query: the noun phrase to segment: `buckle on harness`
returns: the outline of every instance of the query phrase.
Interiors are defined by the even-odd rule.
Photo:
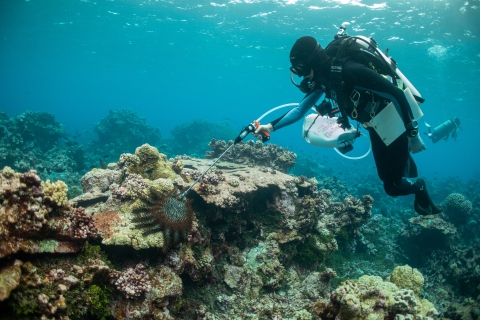
[[[358,104],[361,96],[359,92],[357,90],[353,90],[350,96],[350,98],[353,103],[356,108]]]
[[[361,95],[360,94],[357,90],[353,90],[351,94],[350,95],[350,99],[352,102],[354,106],[354,108],[351,114],[352,119],[356,119],[358,117],[358,113],[357,108]]]

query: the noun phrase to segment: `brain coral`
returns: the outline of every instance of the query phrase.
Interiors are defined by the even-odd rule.
[[[461,194],[457,193],[452,193],[446,197],[445,202],[446,208],[446,212],[450,220],[455,223],[462,223],[467,221],[469,217],[472,210],[472,203],[466,199],[466,197]]]

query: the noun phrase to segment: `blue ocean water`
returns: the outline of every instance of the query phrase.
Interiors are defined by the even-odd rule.
[[[12,117],[28,110],[52,112],[70,133],[92,131],[94,124],[107,116],[109,111],[129,107],[166,135],[177,125],[199,118],[215,122],[229,122],[240,131],[241,127],[277,105],[300,101],[304,95],[290,83],[288,54],[295,40],[304,35],[312,35],[324,46],[331,40],[342,22],[350,22],[348,34],[372,36],[383,50],[387,47],[402,71],[427,100],[422,107],[425,114],[424,120],[434,126],[454,116],[461,118],[462,124],[458,140],[433,144],[425,139],[427,151],[414,156],[421,175],[428,179],[458,177],[465,180],[479,176],[478,151],[479,120],[478,93],[480,74],[480,1],[432,1],[292,0],[219,0],[215,1],[173,0],[140,1],[136,0],[1,0],[0,8],[0,108]],[[301,122],[273,133],[272,142],[298,152],[308,153],[340,173],[351,169],[375,172],[372,156],[353,162],[341,158],[332,151],[309,146],[301,137]],[[359,142],[353,155],[359,155],[366,151],[368,144]],[[266,121],[280,116],[286,109],[272,114]]]

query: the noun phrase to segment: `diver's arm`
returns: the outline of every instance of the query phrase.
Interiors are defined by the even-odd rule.
[[[315,103],[321,98],[324,93],[322,90],[316,90],[308,95],[300,102],[298,106],[292,109],[280,117],[270,123],[273,126],[274,130],[277,130],[284,127],[296,122],[300,120],[308,111],[310,109],[315,106]]]
[[[391,101],[400,112],[405,126],[409,124],[414,120],[412,111],[403,91],[394,85],[388,80],[373,70],[366,66],[356,63],[354,64],[348,64],[344,74],[347,78],[344,80],[353,82],[355,88],[363,90],[368,90]]]

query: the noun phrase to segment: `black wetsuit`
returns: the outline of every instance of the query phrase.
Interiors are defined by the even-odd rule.
[[[342,79],[344,83],[344,92],[346,107],[346,112],[351,119],[364,123],[370,121],[374,115],[382,110],[389,102],[393,103],[401,115],[405,124],[410,123],[413,118],[410,106],[402,90],[398,88],[385,78],[368,67],[349,59],[343,64]],[[383,182],[386,193],[391,196],[397,196],[421,193],[420,187],[404,178],[406,169],[409,161],[413,161],[409,155],[409,150],[407,132],[404,133],[387,147],[373,128],[368,128],[372,145],[372,149],[379,177]],[[325,82],[316,77],[314,89],[302,101],[299,105],[271,123],[276,130],[302,119],[305,115],[315,104],[325,92],[330,99],[336,96],[329,92],[333,86],[330,81]],[[360,95],[356,108],[350,98],[355,89]]]

